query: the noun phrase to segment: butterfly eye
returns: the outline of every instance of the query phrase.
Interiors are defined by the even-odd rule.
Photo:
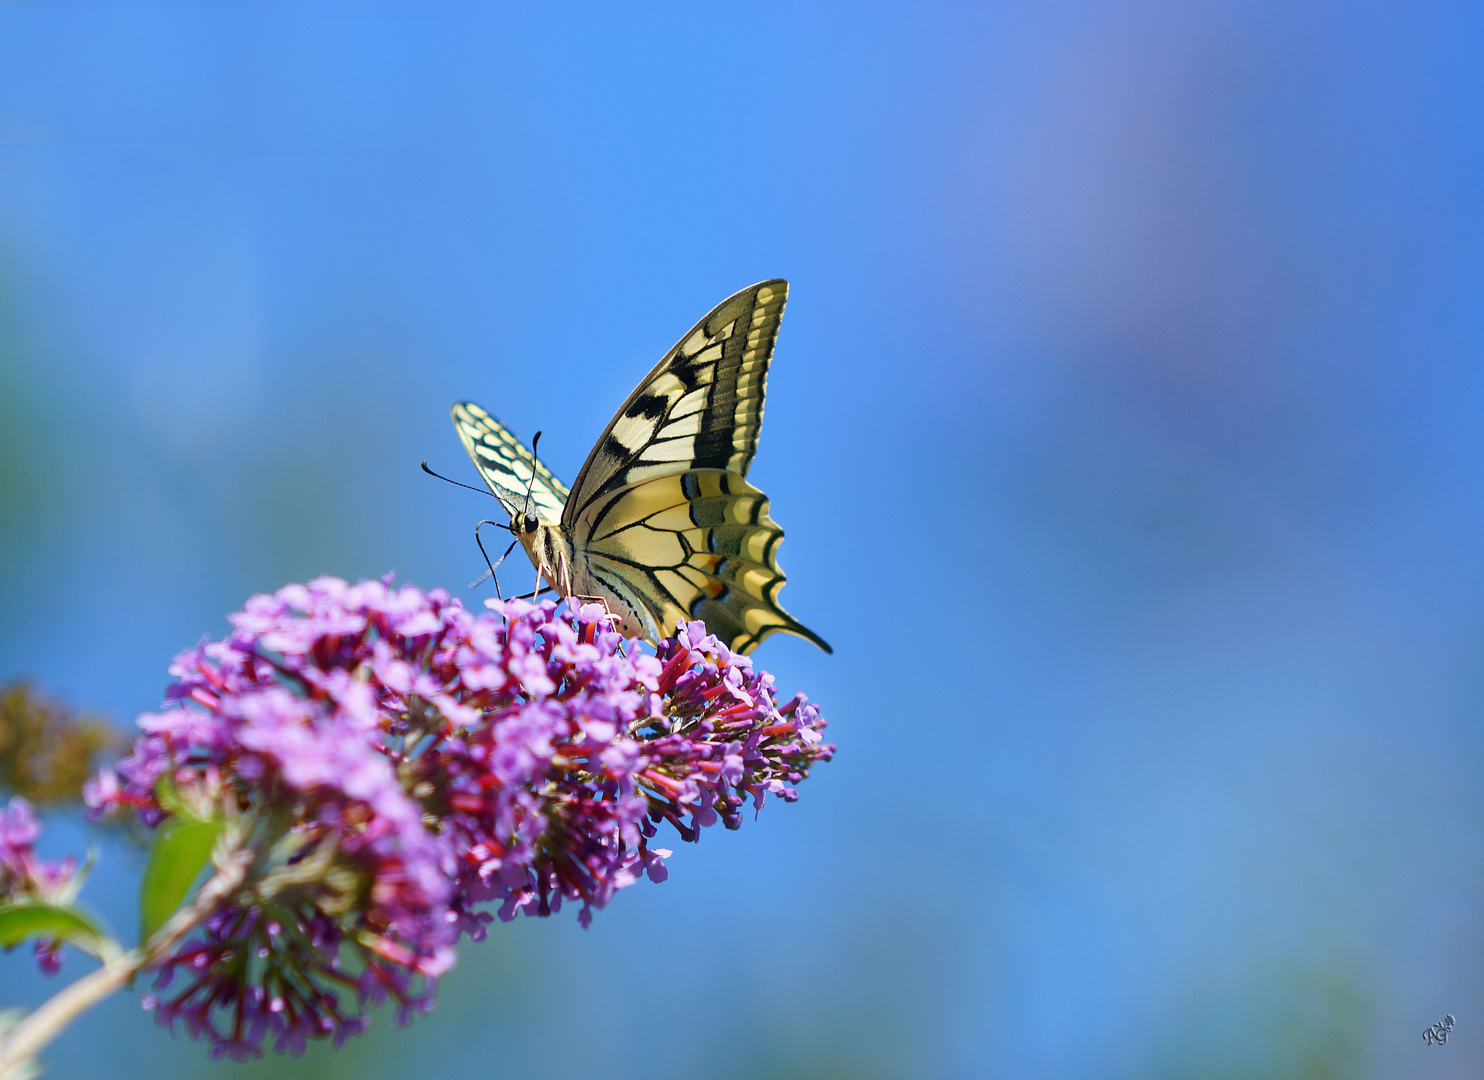
[[[539,523],[538,519],[535,514],[528,513],[524,516],[522,524],[524,533],[533,533],[537,530]]]

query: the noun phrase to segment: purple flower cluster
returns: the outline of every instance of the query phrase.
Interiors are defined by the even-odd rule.
[[[501,918],[556,912],[564,899],[582,903],[581,921],[642,875],[662,881],[669,850],[650,846],[659,822],[670,821],[685,841],[719,819],[736,828],[744,799],[795,798],[794,784],[834,751],[818,734],[825,723],[801,696],[779,709],[771,679],[693,624],[650,656],[614,632],[602,607],[490,601],[491,614],[473,615],[444,592],[324,578],[254,598],[232,620],[234,634],[177,656],[166,710],[139,718],[144,733],[130,756],[89,787],[94,808],[133,807],[154,825],[182,806],[226,821],[227,835],[253,858],[244,887],[160,965],[157,992],[145,1001],[161,1021],[213,1042],[215,1054],[246,1058],[272,1033],[279,1049],[301,1050],[306,1039],[359,1032],[368,1006],[393,998],[403,1019],[430,1006],[434,980],[451,965],[458,935],[481,938],[493,916],[476,905],[495,901]]]
[[[79,884],[76,861],[70,856],[60,862],[44,861],[36,855],[34,847],[42,832],[42,825],[26,799],[15,795],[0,810],[0,905],[29,902],[66,905],[72,902]],[[55,974],[61,964],[60,945],[51,939],[43,939],[36,942],[35,953],[39,965],[46,974]]]
[[[670,821],[683,840],[697,841],[700,829],[721,819],[736,829],[743,799],[750,795],[759,809],[770,791],[790,801],[813,761],[830,759],[835,747],[821,743],[822,719],[801,695],[779,710],[770,674],[754,672],[749,658],[732,654],[697,621],[648,656],[607,628],[607,617],[598,604],[562,614],[549,603],[536,607],[515,600],[488,604],[506,618],[483,623],[493,640],[474,639],[482,657],[470,672],[476,680],[488,680],[492,694],[480,702],[482,721],[422,760],[422,778],[434,791],[435,812],[456,844],[462,866],[455,901],[464,927],[477,937],[488,915],[470,915],[470,904],[498,899],[500,918],[554,913],[565,899],[582,902],[582,924],[618,890],[644,875],[663,881],[668,850],[649,846],[659,821]]]
[[[698,828],[713,824],[719,816],[730,830],[741,826],[741,806],[749,796],[759,811],[770,792],[789,802],[798,799],[794,785],[805,778],[813,762],[830,760],[836,747],[823,743],[820,733],[827,724],[801,692],[779,709],[772,674],[754,671],[750,657],[733,654],[697,621],[659,645],[658,660],[664,664],[658,684],[665,720],[646,732],[644,751],[647,766],[640,776],[650,798],[650,819],[670,821],[685,841],[698,840]]]

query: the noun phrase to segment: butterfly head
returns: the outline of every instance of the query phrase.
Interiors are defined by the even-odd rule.
[[[535,534],[540,526],[540,522],[536,514],[528,512],[520,516],[518,522],[518,528],[523,535],[531,536]]]

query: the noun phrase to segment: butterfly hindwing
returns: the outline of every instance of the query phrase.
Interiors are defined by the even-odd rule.
[[[582,510],[598,496],[648,479],[696,469],[717,469],[745,477],[754,455],[762,417],[767,372],[787,294],[787,282],[777,279],[757,284],[725,300],[691,329],[641,382],[609,424],[577,477],[563,523],[570,527]]]
[[[584,558],[587,571],[611,590],[651,613],[659,637],[672,632],[680,621],[700,620],[734,651],[747,653],[768,635],[779,630],[795,633],[830,651],[828,644],[788,615],[776,601],[784,580],[775,555],[784,533],[770,518],[768,497],[738,475],[719,470],[696,470],[655,478],[611,492],[589,503],[573,529],[574,548]]]
[[[460,438],[481,476],[511,516],[526,513],[526,498],[529,490],[532,505],[530,509],[545,523],[554,525],[560,521],[568,495],[567,489],[527,448],[485,410],[471,402],[459,402],[452,407],[451,414]]]

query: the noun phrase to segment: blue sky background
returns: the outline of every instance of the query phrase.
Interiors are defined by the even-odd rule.
[[[1469,4],[1039,2],[965,5],[3,5],[0,29],[0,672],[123,722],[159,703],[172,653],[213,634],[249,594],[326,572],[461,589],[482,567],[470,530],[487,505],[419,473],[418,461],[473,481],[446,409],[467,396],[529,436],[568,481],[631,386],[694,320],[732,291],[772,275],[791,279],[754,478],[786,530],[784,604],[837,651],[775,636],[756,660],[824,704],[840,754],[788,805],[676,855],[669,882],[628,889],[583,932],[570,915],[502,927],[464,955],[430,1018],[297,1061],[212,1065],[120,997],[79,1022],[47,1056],[53,1078],[518,1076],[522,1078],[1459,1078],[1484,1071],[1484,106],[1479,9]],[[140,854],[110,843],[87,895],[117,926],[131,926]],[[0,958],[0,1003],[37,1002],[52,988],[23,952]],[[1420,1039],[1447,1012],[1459,1021],[1445,1048]],[[83,836],[63,815],[49,835],[59,851]]]

